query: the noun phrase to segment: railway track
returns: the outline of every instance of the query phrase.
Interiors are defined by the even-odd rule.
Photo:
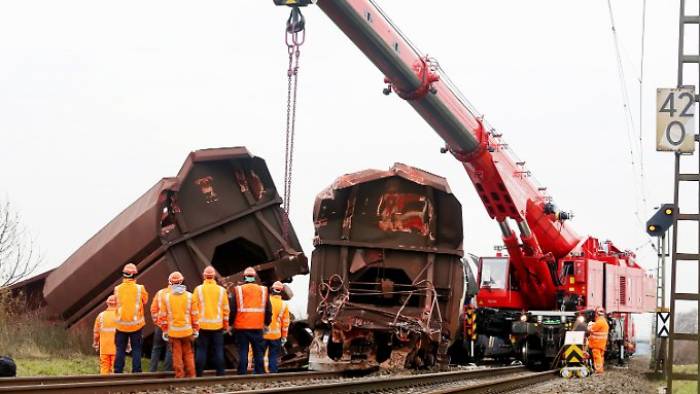
[[[237,375],[215,376],[210,375],[198,378],[190,378],[176,379],[169,373],[115,374],[106,376],[96,375],[16,378],[0,380],[0,393],[95,393],[134,392],[164,389],[239,384],[286,382],[332,379],[342,377],[344,373],[336,372],[284,372],[279,374],[249,375],[241,376]]]
[[[502,392],[544,381],[556,376],[556,371],[550,371],[533,373],[521,366],[510,367],[484,368],[469,370],[399,376],[365,377],[347,378],[340,381],[333,381],[348,376],[341,372],[290,372],[275,374],[239,376],[235,375],[221,376],[209,376],[191,379],[176,379],[166,373],[156,373],[113,375],[106,377],[97,375],[0,379],[0,393],[101,393],[183,389],[210,386],[209,392],[236,393],[270,393],[341,393],[392,392],[403,393],[408,389],[434,393],[455,393]],[[300,384],[289,385],[292,381]]]
[[[146,372],[138,374],[127,373],[121,374],[104,375],[96,374],[69,375],[55,376],[35,376],[7,378],[0,378],[0,389],[10,386],[39,385],[45,385],[67,383],[84,383],[89,382],[116,381],[139,379],[152,379],[173,378],[175,373],[171,372]],[[281,369],[280,372],[299,372],[306,371],[306,369],[293,369]],[[226,375],[236,375],[238,370],[232,369],[226,369]],[[207,370],[203,372],[205,376],[215,376],[214,370]]]
[[[488,368],[472,370],[422,374],[405,376],[399,376],[379,377],[323,384],[263,389],[256,389],[254,393],[269,394],[283,394],[306,393],[333,394],[386,393],[406,393],[409,389],[411,393],[439,393],[443,394],[460,393],[490,393],[505,392],[524,387],[557,377],[558,370],[553,370],[542,372],[531,372],[521,365],[514,367]],[[239,394],[250,393],[250,391],[225,391],[220,394]]]

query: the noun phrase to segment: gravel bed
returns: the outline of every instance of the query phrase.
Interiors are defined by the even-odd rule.
[[[565,394],[583,393],[588,394],[616,393],[635,394],[642,393],[657,394],[661,382],[649,380],[646,375],[649,371],[649,357],[633,357],[627,367],[607,366],[605,372],[602,376],[593,376],[582,379],[573,378],[569,379],[559,378],[530,387],[526,390],[512,391],[511,393]]]

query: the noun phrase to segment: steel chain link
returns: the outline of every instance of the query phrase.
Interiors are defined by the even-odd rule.
[[[283,223],[283,236],[285,240],[289,241],[289,218],[291,198],[295,128],[296,119],[298,74],[299,68],[300,48],[305,40],[305,32],[302,21],[300,30],[290,25],[288,20],[285,39],[288,52],[288,67],[287,74],[288,78],[287,95],[287,109],[286,122],[285,145],[285,168],[284,175],[283,208],[284,212]]]

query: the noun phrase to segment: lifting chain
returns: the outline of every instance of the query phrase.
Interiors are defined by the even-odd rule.
[[[288,54],[288,66],[287,75],[288,79],[287,98],[286,132],[285,135],[285,161],[283,203],[284,212],[283,235],[285,240],[289,241],[289,217],[291,197],[292,176],[294,145],[297,98],[297,86],[299,66],[300,48],[305,40],[305,20],[301,12],[298,7],[292,7],[291,12],[286,24],[285,38]]]

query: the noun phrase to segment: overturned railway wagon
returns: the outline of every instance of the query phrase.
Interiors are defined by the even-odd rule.
[[[396,164],[387,171],[368,170],[340,177],[317,197],[314,209],[315,236],[310,279],[308,313],[314,336],[310,351],[309,367],[316,370],[340,370],[375,366],[420,367],[448,363],[447,348],[459,330],[459,318],[463,297],[465,278],[462,256],[462,226],[461,205],[451,192],[446,179],[403,164]]]
[[[308,274],[308,265],[291,225],[285,231],[280,198],[264,160],[251,154],[243,147],[200,150],[190,153],[176,177],[161,179],[149,190],[110,222],[46,277],[42,293],[50,311],[61,317],[74,329],[89,328],[116,285],[121,282],[121,268],[128,262],[135,263],[139,270],[138,281],[145,285],[151,295],[167,285],[168,274],[176,269],[182,272],[190,289],[202,282],[201,272],[206,265],[214,265],[224,282],[232,282],[247,265],[256,266],[262,283],[270,285],[275,281],[291,282],[293,275]],[[148,335],[152,332],[153,324],[147,324],[143,334]]]

